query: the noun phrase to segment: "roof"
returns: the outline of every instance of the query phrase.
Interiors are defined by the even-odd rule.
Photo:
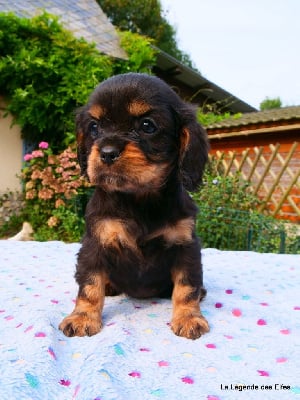
[[[241,112],[242,113],[249,113],[257,111],[255,108],[218,86],[207,79],[199,73],[191,68],[183,64],[173,57],[157,48],[158,52],[156,66],[162,71],[166,73],[173,74],[173,79],[188,86],[196,96],[200,93],[215,103],[217,102],[222,108],[226,108],[235,113]]]
[[[210,131],[217,130],[239,129],[243,129],[251,126],[256,127],[259,125],[276,125],[283,124],[285,125],[293,123],[300,123],[300,106],[290,106],[292,107],[287,107],[267,110],[263,111],[247,113],[243,114],[241,117],[237,118],[232,117],[218,122],[211,125],[206,128]]]
[[[8,12],[12,12],[21,17],[31,17],[45,11],[51,14],[59,16],[61,21],[65,28],[71,31],[78,38],[82,37],[89,42],[95,42],[98,50],[103,53],[118,58],[127,59],[125,51],[119,46],[119,38],[115,29],[96,1],[95,0],[0,0],[0,11]],[[219,107],[234,113],[240,112],[244,113],[256,111],[256,109],[210,81],[197,72],[156,47],[157,53],[157,59],[155,69],[155,74],[158,69],[164,75],[163,79],[169,83],[181,84],[185,86],[192,97],[193,101],[199,104],[209,103],[217,103]]]
[[[49,13],[60,17],[60,19],[65,28],[71,31],[75,37],[79,38],[83,37],[87,42],[95,42],[98,50],[103,53],[118,58],[127,58],[126,54],[119,44],[119,38],[114,27],[95,0],[18,0],[14,1],[0,0],[0,11],[7,12],[12,12],[20,17],[31,17],[41,13],[45,10]]]

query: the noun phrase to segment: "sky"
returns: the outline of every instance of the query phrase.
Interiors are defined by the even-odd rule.
[[[178,48],[189,54],[196,67],[204,77],[242,100],[258,109],[261,102],[267,98],[280,98],[283,106],[300,105],[300,0],[160,0],[168,22],[176,28]]]

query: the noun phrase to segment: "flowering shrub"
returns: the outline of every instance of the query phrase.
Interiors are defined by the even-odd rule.
[[[79,201],[86,197],[89,186],[87,182],[80,176],[80,168],[77,162],[77,156],[70,146],[57,156],[52,151],[47,142],[40,142],[39,148],[24,156],[25,164],[21,173],[21,178],[24,184],[25,194],[25,207],[23,211],[23,217],[31,223],[35,232],[35,239],[40,240],[55,240],[76,241],[80,239],[83,229],[83,204]]]

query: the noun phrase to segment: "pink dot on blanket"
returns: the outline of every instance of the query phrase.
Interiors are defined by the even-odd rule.
[[[276,360],[277,363],[283,363],[287,361],[287,358],[283,357],[278,357]]]
[[[242,315],[242,311],[239,309],[234,309],[233,308],[232,313],[235,317],[240,317]]]
[[[257,325],[262,326],[267,325],[267,323],[264,319],[260,319],[257,321]]]
[[[63,386],[70,386],[71,385],[71,381],[70,380],[66,380],[62,379],[58,382]]]
[[[206,347],[212,349],[216,349],[216,345],[212,343],[209,343],[205,345]]]
[[[158,366],[161,367],[165,367],[169,366],[169,363],[166,361],[162,360],[158,362]]]
[[[280,330],[280,333],[285,335],[289,335],[290,334],[290,330],[288,329],[284,329]]]
[[[227,294],[232,294],[233,292],[233,290],[232,289],[228,289],[224,292]]]
[[[295,305],[294,310],[300,310],[300,306],[296,306]]]
[[[216,396],[212,395],[208,395],[207,398],[207,400],[220,400],[220,398]]]
[[[56,355],[54,351],[50,346],[48,349],[48,352],[53,359],[56,360],[57,360],[57,359]]]
[[[26,333],[30,331],[31,329],[32,331],[33,325],[31,325],[27,327],[24,331],[24,333]]]
[[[224,305],[222,303],[218,302],[215,304],[215,308],[220,308]]]
[[[182,378],[181,377],[181,381],[184,383],[189,384],[193,384],[194,382],[194,381],[191,377],[187,376]]]
[[[136,371],[134,371],[128,374],[128,375],[135,378],[140,378],[141,376],[140,372]]]
[[[37,332],[36,334],[35,332],[35,337],[46,337],[46,334],[43,332]]]
[[[265,377],[269,376],[269,373],[266,371],[261,370],[257,370],[257,372],[258,372],[260,376],[267,376]]]

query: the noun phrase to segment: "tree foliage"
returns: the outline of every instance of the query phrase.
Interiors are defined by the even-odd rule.
[[[274,98],[270,98],[266,97],[260,104],[260,109],[261,111],[273,109],[280,108],[282,107],[282,103],[280,98],[278,97]]]
[[[155,61],[154,51],[150,46],[150,41],[145,38],[136,36],[129,33],[123,37],[122,42],[129,56],[128,60],[115,62],[112,58],[100,54],[94,45],[88,43],[82,39],[77,39],[60,24],[58,18],[46,13],[33,19],[20,18],[12,14],[0,13],[0,93],[5,96],[8,101],[7,109],[14,117],[14,122],[21,126],[23,138],[33,142],[45,140],[55,149],[61,149],[74,140],[74,110],[85,103],[90,93],[98,83],[116,73],[126,72],[130,70],[147,72]]]
[[[161,4],[159,0],[97,0],[102,9],[106,14],[114,25],[122,31],[129,31],[150,37],[154,40],[154,44],[162,50],[174,57],[188,66],[193,68],[193,63],[189,55],[178,48],[176,37],[176,31],[173,26],[169,24],[163,12]]]

